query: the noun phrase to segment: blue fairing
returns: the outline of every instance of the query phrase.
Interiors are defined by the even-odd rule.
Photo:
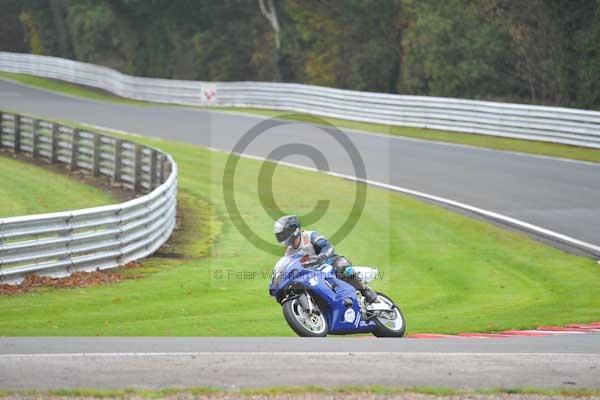
[[[321,300],[319,304],[322,312],[328,320],[329,326],[329,333],[334,334],[369,332],[373,331],[375,327],[374,321],[365,322],[362,317],[356,295],[356,291],[349,283],[337,278],[331,265],[327,263],[315,268],[305,268],[300,264],[301,254],[294,254],[286,256],[279,260],[273,271],[273,276],[269,288],[270,295],[276,298],[279,303],[284,299],[288,292],[295,290],[296,294],[299,289],[307,290],[313,298],[317,298]],[[349,301],[345,299],[350,299],[353,304],[347,305]]]

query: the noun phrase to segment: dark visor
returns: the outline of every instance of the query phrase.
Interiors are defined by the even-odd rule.
[[[289,238],[292,234],[292,233],[293,232],[288,229],[284,229],[284,230],[278,233],[276,233],[276,238],[278,242],[282,242]]]

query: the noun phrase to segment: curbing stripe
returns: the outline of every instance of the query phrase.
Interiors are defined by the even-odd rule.
[[[461,339],[465,338],[478,339],[491,339],[506,338],[522,336],[536,337],[547,336],[561,335],[584,334],[600,332],[600,322],[593,322],[585,324],[569,324],[564,327],[558,326],[541,326],[536,329],[524,330],[510,330],[497,333],[459,333],[455,335],[438,334],[430,333],[424,333],[407,335],[406,338],[425,339]]]

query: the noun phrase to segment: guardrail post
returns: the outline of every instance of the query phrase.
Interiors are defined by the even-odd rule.
[[[160,184],[164,183],[165,181],[165,164],[167,160],[162,154],[161,157],[159,173]]]
[[[3,146],[3,141],[4,125],[3,127],[4,121],[4,114],[1,110],[0,112],[0,148],[4,147]]]
[[[51,136],[51,146],[50,163],[56,163],[58,160],[58,149],[59,129],[59,125],[55,123],[52,123]]]
[[[94,176],[98,176],[99,174],[100,162],[100,152],[101,140],[100,142],[101,137],[99,133],[94,132],[93,135],[92,161],[92,175]]]
[[[60,256],[60,260],[69,260],[69,265],[65,267],[65,271],[70,275],[72,272],[74,264],[73,261],[72,238],[73,232],[73,226],[72,221],[73,217],[72,213],[65,222],[66,226],[67,226],[68,230],[60,233],[59,236],[65,238],[71,238],[65,245],[65,249],[68,253],[61,257]]]
[[[123,256],[124,256],[123,252],[124,244],[122,239],[123,237],[123,227],[124,223],[123,214],[123,208],[119,208],[118,213],[117,211],[116,216],[120,218],[117,224],[117,229],[118,227],[119,231],[116,236],[117,241],[118,239],[119,245],[119,255],[117,259],[118,264],[123,265]]]
[[[14,142],[13,152],[15,153],[20,152],[21,148],[21,116],[15,113],[13,122],[14,130]]]
[[[136,143],[134,154],[134,173],[133,180],[134,192],[138,192],[141,188],[141,181],[142,161],[141,163],[142,155],[142,147]]]
[[[71,171],[75,170],[77,167],[78,150],[79,134],[79,129],[73,129],[72,135],[71,148],[71,154],[70,167]]]
[[[121,179],[121,161],[122,157],[121,155],[122,143],[122,139],[115,139],[114,144],[114,153],[113,170],[113,174],[112,179],[113,183],[118,183]]]
[[[157,187],[157,170],[156,172],[157,166],[157,151],[155,150],[151,150],[150,157],[150,168],[149,172],[150,180],[150,187],[149,189],[150,191]]]
[[[172,167],[171,164],[167,158],[165,158],[164,163],[164,173],[165,179],[170,175],[172,171]]]
[[[1,224],[0,227],[0,284],[2,284],[2,269],[4,262],[2,256],[2,249],[4,242],[2,236],[1,237],[2,233]]]
[[[33,119],[32,122],[32,157],[35,158],[37,157],[39,150],[39,133],[38,131],[40,127],[40,121],[37,119]]]

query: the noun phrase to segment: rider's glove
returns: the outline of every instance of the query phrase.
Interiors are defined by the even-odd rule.
[[[306,256],[301,259],[301,264],[306,267],[318,265],[322,263],[326,259],[321,256],[317,255],[317,256],[310,257]]]
[[[300,262],[302,266],[307,266],[311,264],[312,263],[311,259],[313,258],[309,257],[311,256],[305,255],[301,257]]]

